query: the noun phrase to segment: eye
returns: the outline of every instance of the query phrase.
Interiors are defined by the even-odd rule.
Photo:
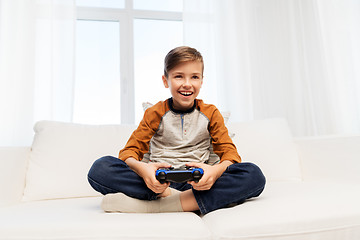
[[[175,77],[173,78],[177,79],[181,79],[182,77],[182,75],[175,75]]]
[[[200,77],[196,75],[192,76],[193,79],[200,79]]]

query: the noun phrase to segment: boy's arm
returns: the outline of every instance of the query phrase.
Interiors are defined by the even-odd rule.
[[[213,147],[214,153],[216,153],[220,158],[220,162],[222,162],[226,160],[233,162],[231,163],[241,162],[241,158],[238,153],[236,147],[233,142],[229,135],[228,130],[225,125],[224,120],[221,114],[217,108],[213,113],[211,118],[210,123],[209,129],[212,140]]]
[[[121,160],[125,160],[131,157],[137,160],[142,160],[144,154],[149,151],[149,143],[159,126],[162,116],[166,109],[164,107],[164,103],[161,102],[146,110],[144,114],[143,118],[138,127],[132,134],[129,139],[126,145],[119,153],[119,157]]]
[[[134,158],[130,157],[125,160],[125,163],[136,173],[141,177],[143,178],[148,188],[152,190],[153,192],[158,193],[163,193],[169,185],[169,183],[166,183],[162,184],[156,179],[155,174],[156,170],[162,167],[167,168],[172,166],[166,163],[147,163],[139,161]]]
[[[142,160],[144,154],[149,151],[149,144],[150,140],[154,133],[154,131],[146,124],[144,120],[142,120],[138,127],[132,134],[127,142],[125,146],[119,153],[119,159],[124,160],[131,158],[135,159],[139,161]]]
[[[132,134],[129,139],[126,145],[119,153],[119,159],[125,161],[128,166],[136,173],[143,178],[147,186],[151,190],[156,193],[161,193],[167,188],[169,184],[162,184],[156,179],[155,174],[156,170],[161,167],[170,167],[170,165],[163,163],[147,163],[141,162],[143,155],[149,151],[149,144],[151,139],[155,133],[159,126],[161,119],[164,114],[168,109],[167,101],[163,102],[160,102],[145,111],[143,118],[138,127]]]
[[[233,163],[234,162],[227,160],[222,161],[221,163],[213,165],[212,166],[214,169],[215,175],[217,180],[217,178],[218,178],[224,173],[228,166],[232,165]]]

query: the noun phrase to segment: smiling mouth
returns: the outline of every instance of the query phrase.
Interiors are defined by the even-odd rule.
[[[191,96],[193,93],[194,92],[184,91],[180,91],[179,93],[184,96]]]

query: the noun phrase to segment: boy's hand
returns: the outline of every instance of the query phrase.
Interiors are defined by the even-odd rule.
[[[166,163],[145,163],[145,167],[140,170],[139,174],[144,180],[148,188],[152,190],[153,192],[158,193],[162,193],[169,187],[170,183],[166,182],[162,184],[156,179],[156,171],[160,168],[168,168],[172,166]]]
[[[202,163],[187,163],[186,165],[190,167],[202,168],[204,171],[204,173],[202,177],[199,182],[198,181],[197,183],[193,181],[187,182],[193,186],[193,188],[200,191],[209,190],[220,176],[221,176],[228,166],[232,164],[232,162],[230,161],[224,161],[222,162],[214,165],[210,165]]]
[[[126,162],[130,168],[134,171],[141,177],[142,177],[145,183],[149,189],[156,193],[162,193],[169,187],[170,183],[166,183],[162,184],[157,180],[155,175],[157,170],[160,168],[167,168],[171,167],[171,165],[166,163],[147,163],[141,162],[133,158],[127,158]]]

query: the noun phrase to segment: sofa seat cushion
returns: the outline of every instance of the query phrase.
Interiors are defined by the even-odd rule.
[[[152,239],[156,240],[163,239],[210,239],[210,233],[199,216],[193,213],[178,213],[144,214],[104,213],[100,208],[101,197],[91,197],[89,198],[81,198],[28,202],[4,208],[0,208],[0,239],[55,239],[59,240],[64,239],[89,239],[93,240],[122,239]]]
[[[253,199],[233,208],[223,209],[212,212],[204,216],[203,220],[212,232],[215,239],[243,239],[262,240],[267,239],[278,240],[282,239],[291,240],[316,239],[336,240],[351,239],[360,239],[360,185],[344,185],[326,182],[272,182],[268,183],[262,195],[258,198]]]

